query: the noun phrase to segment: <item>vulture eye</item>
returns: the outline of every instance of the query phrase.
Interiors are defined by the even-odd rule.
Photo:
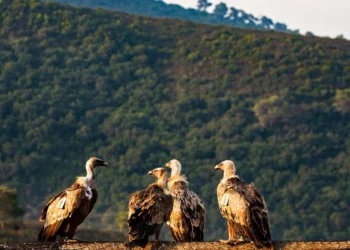
[[[218,166],[222,166],[224,164],[222,163]]]

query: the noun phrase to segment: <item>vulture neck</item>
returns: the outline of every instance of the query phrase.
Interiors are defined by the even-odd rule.
[[[164,174],[163,175],[159,177],[156,183],[157,185],[163,188],[165,187],[167,179],[167,175],[165,174]]]
[[[226,170],[225,168],[224,174],[224,178],[225,180],[231,177],[235,176],[235,169],[231,168],[227,168]]]
[[[85,178],[85,184],[88,186],[90,186],[92,183],[94,179],[94,169],[92,165],[88,163],[86,165],[87,176]]]
[[[180,176],[181,171],[181,167],[175,166],[176,167],[172,167],[171,172],[171,177],[176,176]]]

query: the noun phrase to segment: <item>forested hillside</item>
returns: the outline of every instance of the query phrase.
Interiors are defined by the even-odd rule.
[[[218,24],[231,26],[235,27],[252,29],[273,30],[290,33],[299,33],[299,30],[290,30],[286,24],[279,22],[275,22],[271,19],[265,16],[257,17],[237,8],[228,6],[224,3],[220,3],[214,6],[214,10],[213,13],[207,12],[207,8],[213,4],[205,0],[198,1],[198,9],[188,9],[176,4],[168,4],[160,0],[42,0],[45,1],[51,2],[55,1],[64,4],[94,8],[101,8],[126,12],[129,13],[154,17],[161,17],[182,19],[197,22],[209,24]]]
[[[45,202],[57,192],[69,186],[78,175],[85,175],[85,161],[93,155],[108,161],[110,169],[97,169],[96,186],[100,194],[94,210],[85,224],[94,229],[111,229],[125,232],[128,197],[131,192],[142,188],[154,180],[146,173],[151,169],[163,166],[172,158],[179,159],[192,188],[203,198],[208,211],[205,240],[226,238],[226,224],[219,214],[216,198],[216,187],[223,173],[214,172],[214,165],[228,158],[235,162],[238,175],[248,182],[253,182],[264,195],[269,208],[273,240],[326,240],[348,239],[350,232],[350,42],[346,41],[210,26],[181,21],[140,17],[121,13],[64,6],[54,3],[43,3],[33,0],[0,0],[0,182],[18,190],[21,205],[26,209],[26,219],[37,219]]]

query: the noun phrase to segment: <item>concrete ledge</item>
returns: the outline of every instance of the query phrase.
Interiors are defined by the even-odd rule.
[[[78,242],[76,243],[53,243],[49,244],[35,243],[8,243],[0,244],[0,249],[30,249],[34,250],[39,249],[50,249],[88,250],[98,250],[127,249],[122,242]],[[230,249],[235,250],[251,250],[255,249],[253,243],[245,243],[235,246],[231,246],[219,243],[220,242],[184,242],[180,243],[174,242],[150,242],[143,250],[182,250],[197,249],[195,250],[213,249],[226,250]],[[280,250],[302,250],[311,249],[315,250],[318,249],[323,250],[350,249],[350,241],[319,242],[277,241],[273,243],[273,249]],[[139,250],[143,248],[134,248],[132,249]]]

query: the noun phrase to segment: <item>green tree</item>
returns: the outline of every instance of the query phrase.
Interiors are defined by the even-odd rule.
[[[269,97],[268,98],[259,100],[254,106],[253,109],[255,115],[258,119],[261,127],[265,127],[269,125],[273,125],[276,122],[281,120],[284,115],[288,115],[285,112],[283,99],[277,96],[277,95],[273,95]]]
[[[228,10],[228,8],[226,4],[221,2],[222,3],[220,3],[216,5],[213,13],[216,17],[220,18],[224,18],[224,17],[226,14]]]
[[[336,94],[334,98],[333,105],[335,109],[339,112],[344,115],[345,114],[350,113],[350,88],[346,89],[338,89],[336,90]]]
[[[271,25],[273,25],[273,23],[272,19],[269,18],[265,16],[264,15],[261,19],[262,25],[268,29],[270,29]]]
[[[209,7],[213,4],[211,3],[207,0],[198,0],[197,5],[197,9],[201,11],[206,11],[208,7]]]
[[[10,218],[14,218],[23,216],[24,212],[24,210],[18,203],[18,201],[16,189],[11,189],[4,185],[0,185],[0,205],[1,203],[0,210],[0,220],[5,220]]]

